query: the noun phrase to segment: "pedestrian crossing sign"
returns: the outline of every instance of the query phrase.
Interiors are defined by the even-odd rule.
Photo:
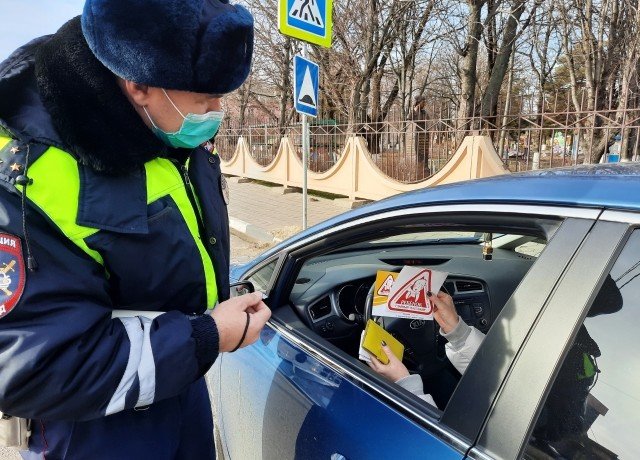
[[[294,56],[294,96],[295,108],[297,112],[308,115],[317,118],[318,108],[319,67],[317,64],[298,55]]]
[[[332,6],[333,0],[279,0],[278,7],[279,29],[281,33],[297,39],[305,41],[325,47],[331,47],[332,35]]]

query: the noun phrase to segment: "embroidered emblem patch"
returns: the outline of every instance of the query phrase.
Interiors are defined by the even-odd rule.
[[[4,233],[0,233],[0,318],[2,318],[11,312],[18,302],[24,290],[25,284],[25,267],[22,253],[21,242],[18,237]]]

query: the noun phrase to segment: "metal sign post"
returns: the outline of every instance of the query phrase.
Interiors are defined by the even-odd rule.
[[[307,114],[302,114],[302,145],[303,167],[303,187],[302,226],[305,231],[308,227],[308,164],[310,153],[310,136],[308,116]],[[307,44],[303,42],[302,55],[306,60],[307,56]]]
[[[308,52],[307,43],[303,43],[302,56],[296,55],[294,58],[294,103],[296,111],[301,114],[302,122],[302,151],[303,173],[303,229],[307,229],[308,201],[308,163],[310,155],[310,139],[309,116],[313,117],[317,117],[318,111],[318,100],[319,96],[318,92],[319,82],[319,66],[315,63],[305,58]]]
[[[332,0],[278,0],[278,7],[279,29],[281,33],[303,41],[302,56],[294,56],[294,102],[295,110],[302,116],[302,151],[303,173],[303,229],[308,228],[308,164],[310,156],[310,139],[309,116],[317,117],[318,113],[319,97],[318,89],[319,83],[319,65],[307,59],[308,51],[308,42],[327,47],[331,47],[332,35]]]

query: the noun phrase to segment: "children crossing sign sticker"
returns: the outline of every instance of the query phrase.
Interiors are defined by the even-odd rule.
[[[295,108],[297,112],[308,115],[317,118],[318,108],[319,66],[315,63],[297,55],[294,58],[294,96]]]
[[[280,32],[286,35],[315,44],[326,47],[331,47],[332,27],[332,6],[333,0],[279,0],[278,8],[279,26]]]
[[[387,305],[390,310],[395,311],[425,315],[431,315],[433,307],[429,299],[428,294],[431,290],[431,270],[427,269],[422,269],[407,279],[402,279],[403,283],[398,287],[390,297]]]
[[[433,306],[428,293],[438,293],[448,274],[424,267],[406,266],[398,273],[379,271],[377,273],[372,309],[372,316],[380,316],[424,320],[432,320]]]

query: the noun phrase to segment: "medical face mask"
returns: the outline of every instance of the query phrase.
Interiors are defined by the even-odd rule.
[[[220,111],[213,111],[202,114],[198,114],[188,113],[185,117],[168,95],[163,88],[164,94],[175,109],[182,116],[183,120],[180,130],[170,133],[162,130],[154,123],[145,106],[143,108],[153,127],[153,131],[158,138],[168,145],[177,148],[194,148],[211,139],[217,132],[224,116],[224,112]]]

